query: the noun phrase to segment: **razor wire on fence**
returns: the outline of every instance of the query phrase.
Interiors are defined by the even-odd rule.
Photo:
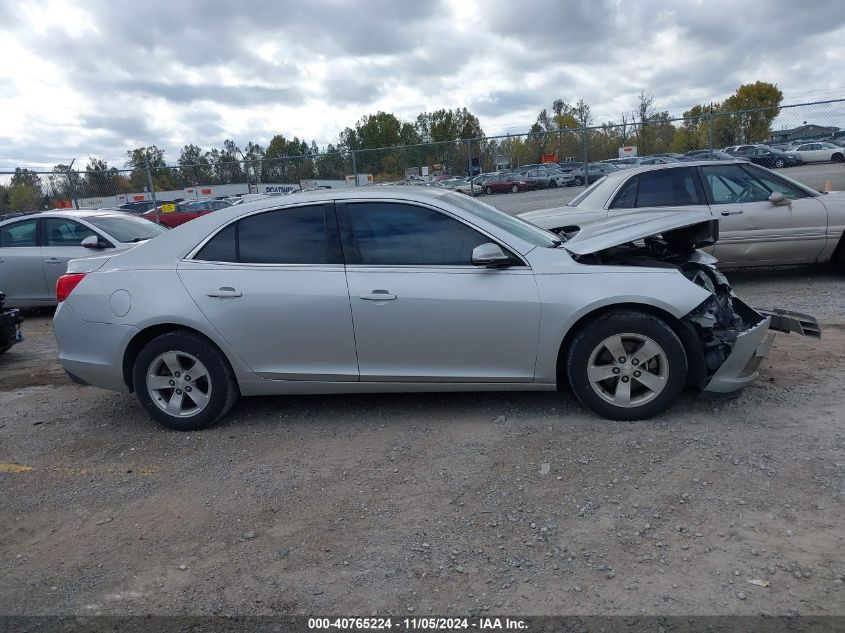
[[[107,168],[83,171],[59,166],[48,172],[19,168],[11,172],[0,172],[0,214],[32,212],[57,207],[117,208],[153,208],[164,203],[243,196],[248,194],[279,195],[307,189],[375,185],[436,186],[485,197],[493,205],[512,213],[564,205],[586,186],[611,171],[639,164],[648,156],[670,162],[692,158],[723,159],[722,149],[737,157],[780,170],[783,174],[817,190],[845,189],[845,168],[842,145],[845,133],[845,98],[814,103],[729,111],[697,106],[680,117],[670,118],[666,112],[629,120],[576,127],[535,126],[527,133],[374,148],[362,148],[274,158],[250,158],[169,166],[146,159],[125,169]],[[771,151],[768,157],[754,154],[764,147]]]

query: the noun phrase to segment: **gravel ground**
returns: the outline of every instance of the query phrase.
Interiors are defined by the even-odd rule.
[[[738,292],[760,306],[778,305],[817,314],[825,328],[823,341],[780,335],[759,379],[740,399],[717,405],[687,397],[667,414],[646,422],[613,423],[586,413],[569,394],[530,393],[327,396],[243,399],[222,425],[200,433],[171,433],[148,420],[132,397],[71,385],[57,367],[49,317],[32,315],[25,324],[26,341],[0,359],[0,614],[321,614],[328,613],[499,614],[845,614],[845,439],[841,376],[845,363],[845,297],[842,278],[820,267],[732,273]]]
[[[585,187],[563,187],[561,188],[540,190],[517,193],[506,193],[486,195],[482,194],[478,198],[512,215],[529,211],[564,206],[583,191]],[[778,173],[818,190],[824,190],[828,184],[830,190],[845,190],[845,166],[840,163],[817,163],[777,170]]]

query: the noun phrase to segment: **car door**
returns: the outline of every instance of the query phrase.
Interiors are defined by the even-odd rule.
[[[178,266],[178,274],[192,298],[211,324],[256,374],[263,378],[303,381],[358,381],[358,374],[349,298],[333,203],[309,204],[253,213],[223,228]]]
[[[81,241],[87,237],[94,236],[104,239],[92,229],[74,220],[63,218],[48,218],[42,218],[43,236],[41,253],[45,282],[48,289],[55,289],[58,278],[66,272],[68,261],[91,256],[98,252],[81,246]]]
[[[6,293],[8,306],[35,306],[55,301],[54,290],[48,289],[45,280],[41,254],[42,250],[38,241],[38,228],[39,220],[35,218],[28,218],[5,224],[0,227],[0,292]]]
[[[351,201],[338,204],[338,217],[341,224],[361,381],[437,383],[493,383],[532,382],[535,370],[540,312],[537,286],[531,268],[511,252],[515,265],[505,268],[483,268],[471,265],[471,253],[477,245],[498,241],[440,209],[402,201]]]
[[[823,204],[815,197],[771,173],[754,165],[709,165],[700,167],[706,194],[715,214],[720,220],[720,237],[715,249],[715,255],[723,265],[776,264],[814,262],[825,246],[827,226],[827,211]],[[777,206],[768,199],[775,192],[780,192],[791,201],[789,205]]]

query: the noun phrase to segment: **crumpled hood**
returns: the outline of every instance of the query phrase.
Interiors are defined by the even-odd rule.
[[[715,244],[718,239],[718,220],[706,215],[699,211],[686,211],[668,210],[664,211],[640,212],[628,213],[584,225],[577,234],[563,244],[564,248],[572,254],[581,256],[591,254],[634,241],[658,235],[670,241],[675,238],[690,242],[693,248],[699,248]]]

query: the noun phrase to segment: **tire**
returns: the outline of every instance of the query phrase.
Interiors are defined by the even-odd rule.
[[[154,339],[142,348],[135,361],[133,369],[133,386],[139,402],[151,417],[166,427],[177,431],[190,431],[208,428],[216,423],[231,409],[239,394],[233,371],[224,355],[209,341],[189,331],[181,330],[164,334]],[[190,376],[191,370],[202,372],[200,376]],[[172,405],[176,412],[166,412],[165,407]],[[162,385],[156,390],[152,385]]]
[[[9,346],[0,347],[0,355],[4,354],[5,353],[11,349],[12,345],[7,345]]]
[[[573,392],[585,406],[603,417],[614,420],[639,420],[649,418],[662,413],[678,400],[686,382],[688,367],[686,354],[682,343],[672,329],[662,319],[639,312],[621,311],[603,315],[585,325],[573,338],[566,359],[566,370]],[[646,371],[635,369],[644,367],[638,362],[637,352],[646,349]],[[649,386],[638,379],[650,373]],[[611,355],[610,348],[615,348],[620,355]],[[590,366],[594,368],[592,378],[589,371]]]
[[[777,168],[783,168],[785,165],[783,159],[777,159],[774,163],[774,167]]]
[[[549,181],[548,189],[549,188],[558,188],[558,184],[556,180],[553,179]]]
[[[492,187],[488,186],[485,189],[485,193],[489,195],[493,193]]]
[[[519,186],[515,184],[511,186],[511,192],[515,193],[519,192]]]
[[[838,245],[831,258],[831,262],[837,271],[841,273],[845,273],[845,236],[841,237]]]
[[[844,153],[837,153],[832,155],[832,159],[831,157],[832,162],[842,163],[845,159],[845,155],[842,154]]]
[[[583,184],[583,178],[579,177],[575,177],[574,180],[574,185],[577,186],[582,186]]]

